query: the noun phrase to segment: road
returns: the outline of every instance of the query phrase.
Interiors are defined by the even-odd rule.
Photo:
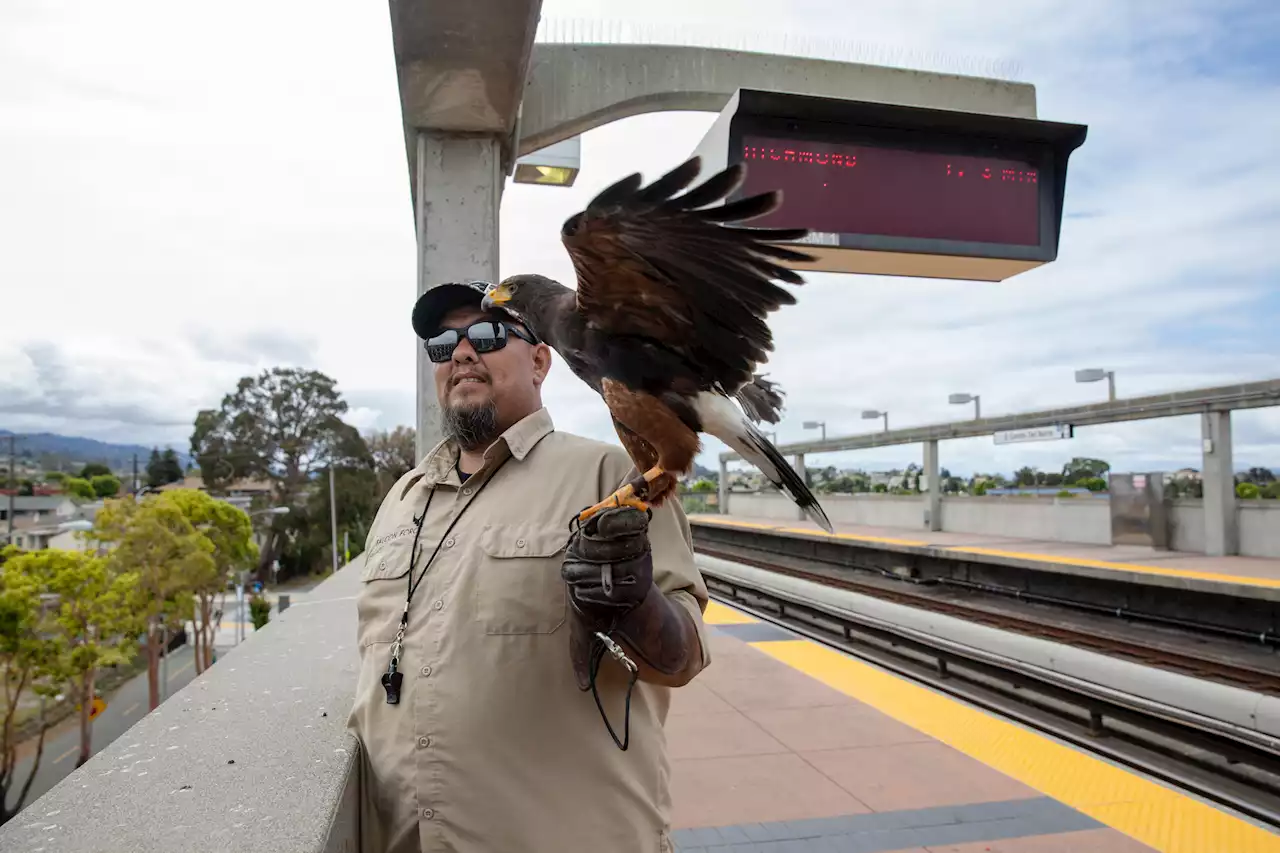
[[[145,670],[107,697],[107,708],[92,724],[91,753],[95,754],[124,733],[148,712],[148,679]],[[78,722],[73,718],[58,725],[48,733],[35,782],[25,801],[27,806],[52,788],[75,768],[80,747]],[[169,696],[195,678],[193,653],[189,645],[180,647],[170,656],[168,680]],[[29,774],[33,757],[27,756],[18,762],[15,781],[10,790],[10,804],[14,801]]]

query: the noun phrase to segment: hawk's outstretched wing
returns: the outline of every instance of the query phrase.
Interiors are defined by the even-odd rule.
[[[737,190],[745,176],[745,166],[737,163],[678,196],[700,173],[700,160],[696,156],[644,188],[637,173],[600,192],[583,211],[565,222],[561,236],[577,274],[577,307],[590,328],[614,339],[636,338],[678,357],[684,369],[697,377],[702,388],[718,387],[731,396],[753,381],[753,372],[773,349],[772,335],[765,321],[767,313],[795,302],[795,297],[772,280],[802,285],[803,279],[778,261],[810,261],[812,256],[773,244],[805,237],[806,229],[753,229],[734,225],[773,212],[781,203],[781,193],[774,191],[711,207]]]

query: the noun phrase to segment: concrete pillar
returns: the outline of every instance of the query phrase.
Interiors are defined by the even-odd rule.
[[[1202,463],[1205,553],[1213,557],[1238,554],[1238,521],[1234,479],[1230,412],[1207,412],[1202,415]]]
[[[729,477],[727,461],[720,458],[719,463],[718,496],[718,510],[720,514],[729,514]]]
[[[420,132],[416,138],[415,217],[418,252],[417,294],[449,281],[496,280],[499,268],[499,210],[503,181],[499,140],[494,137]],[[433,366],[419,340],[416,344],[417,362],[417,454],[420,461],[442,438],[440,412],[435,389]]]
[[[937,440],[931,440],[924,443],[923,468],[922,475],[927,478],[927,490],[924,495],[925,502],[924,511],[924,528],[930,531],[942,531],[941,506],[941,491],[939,458]]]
[[[807,485],[809,485],[804,453],[797,453],[795,457],[794,467],[803,482]],[[798,507],[796,508],[797,518],[801,520],[808,519],[803,510]]]

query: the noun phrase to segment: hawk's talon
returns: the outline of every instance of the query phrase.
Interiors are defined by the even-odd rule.
[[[615,492],[599,503],[580,512],[576,518],[579,523],[584,523],[593,516],[607,509],[625,506],[632,507],[644,512],[649,512],[649,505],[635,497],[634,488],[629,484]]]

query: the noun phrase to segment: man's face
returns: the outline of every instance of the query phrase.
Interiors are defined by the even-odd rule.
[[[506,346],[480,356],[465,337],[461,338],[449,361],[433,365],[438,400],[450,431],[463,445],[487,445],[502,432],[541,406],[540,389],[550,365],[550,350],[544,343],[534,346],[508,333]],[[477,306],[455,309],[443,317],[441,327],[464,330],[472,323],[482,320],[512,321],[504,315],[484,312]]]

